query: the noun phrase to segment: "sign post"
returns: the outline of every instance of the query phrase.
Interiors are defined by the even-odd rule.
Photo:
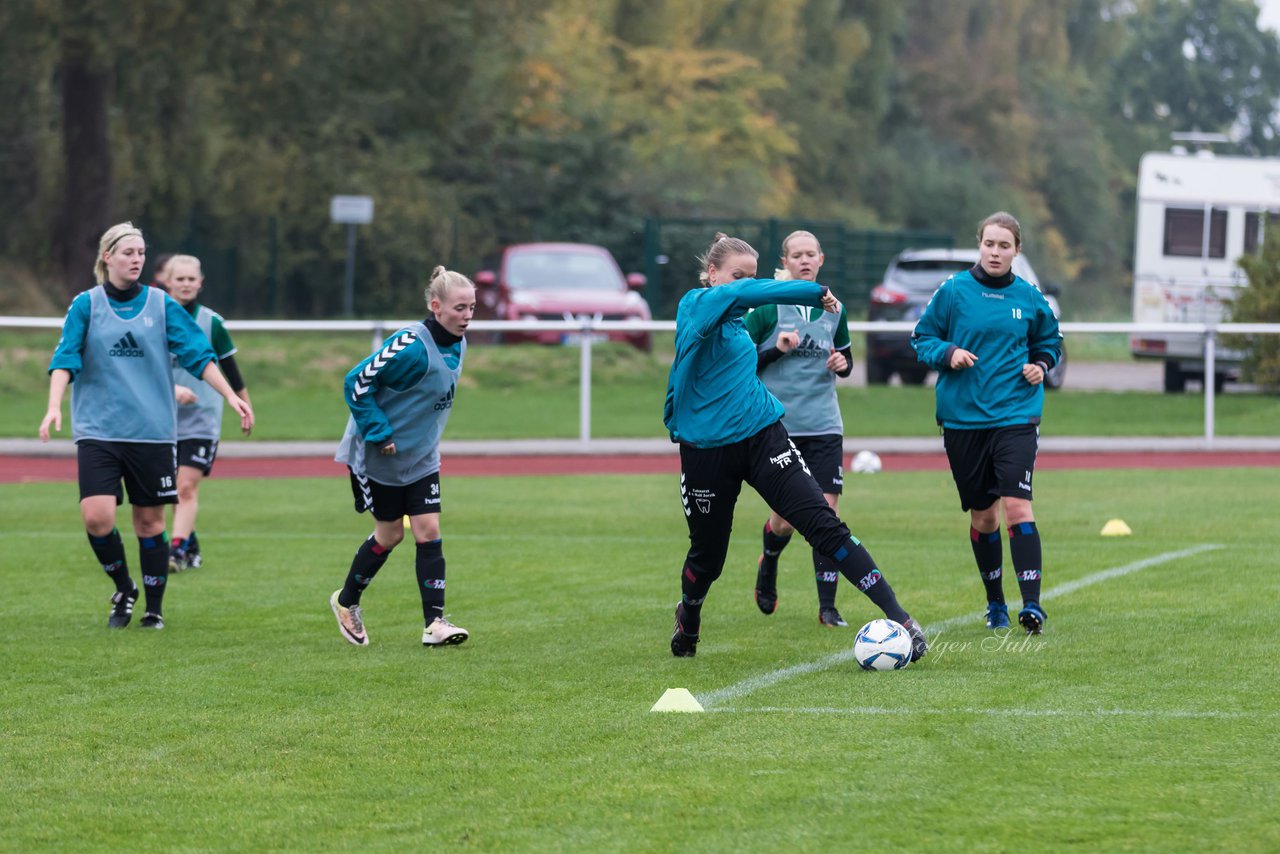
[[[349,317],[354,315],[354,273],[356,238],[355,226],[359,224],[368,224],[372,222],[374,203],[371,196],[334,195],[331,199],[331,222],[347,225],[347,246],[344,277],[343,302],[343,314]]]

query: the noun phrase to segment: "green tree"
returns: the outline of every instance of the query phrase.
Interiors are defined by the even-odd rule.
[[[1165,141],[1171,131],[1233,132],[1247,153],[1280,154],[1280,117],[1275,108],[1280,95],[1280,43],[1273,33],[1258,30],[1258,7],[1254,0],[1142,0],[1124,19],[1129,31],[1128,43],[1114,62],[1114,106],[1127,120],[1156,129]]]
[[[1235,322],[1280,324],[1280,219],[1273,218],[1267,225],[1261,250],[1256,254],[1242,257],[1239,263],[1248,276],[1249,286],[1241,290],[1231,307],[1231,320]],[[1280,391],[1280,335],[1269,334],[1255,336],[1231,343],[1235,346],[1244,345],[1247,353],[1243,368],[1245,378],[1275,392]]]

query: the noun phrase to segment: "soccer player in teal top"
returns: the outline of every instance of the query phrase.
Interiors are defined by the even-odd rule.
[[[746,329],[758,347],[757,371],[768,390],[782,402],[786,411],[782,422],[831,507],[836,510],[843,487],[843,423],[835,387],[836,376],[848,376],[852,365],[847,316],[842,306],[838,314],[800,305],[768,305],[752,310],[745,319]],[[758,608],[767,615],[776,611],[778,562],[795,529],[774,511],[765,522],[754,594]],[[782,241],[782,269],[775,272],[776,279],[815,281],[825,259],[818,239],[809,231],[795,231]],[[818,624],[831,628],[848,626],[835,606],[839,573],[817,549],[812,554],[819,604]]]
[[[68,385],[72,385],[72,432],[77,448],[80,507],[90,544],[102,567],[116,586],[107,626],[118,629],[128,626],[139,591],[130,575],[120,534],[115,524],[117,505],[123,502],[122,481],[127,488],[139,547],[146,611],[139,626],[154,629],[164,628],[161,608],[168,574],[169,553],[164,530],[164,505],[177,502],[175,461],[176,413],[171,358],[217,391],[239,415],[246,433],[254,423],[250,405],[236,396],[219,370],[207,338],[185,310],[158,288],[142,286],[138,280],[146,256],[142,233],[129,222],[110,227],[101,240],[94,272],[99,285],[78,295],[71,304],[49,369],[50,385],[48,408],[39,428],[40,439],[48,441],[51,429],[61,430],[61,402]]]
[[[1042,572],[1041,541],[1032,510],[1032,482],[1044,396],[1044,377],[1061,356],[1061,333],[1051,308],[1039,289],[1012,273],[1013,258],[1021,251],[1021,227],[1012,215],[999,211],[983,220],[978,231],[980,262],[971,269],[951,276],[938,288],[917,324],[911,340],[920,361],[939,372],[936,387],[936,420],[943,430],[944,444],[963,510],[970,511],[972,550],[984,584],[987,601],[986,626],[992,629],[1006,629],[1010,622],[1002,584],[1001,506],[1009,529],[1012,562],[1023,601],[1018,621],[1029,634],[1040,634],[1047,617],[1039,602]]]
[[[201,480],[210,475],[217,455],[223,412],[223,399],[210,387],[193,376],[180,365],[175,364],[173,370],[177,404],[178,504],[174,511],[170,552],[170,572],[197,568],[203,565],[199,542],[195,529]],[[175,300],[188,312],[212,345],[220,368],[238,397],[247,402],[251,400],[235,358],[236,347],[226,329],[221,315],[196,301],[204,283],[200,261],[191,255],[173,255],[168,262],[166,272],[166,287]]]
[[[369,511],[376,521],[374,531],[356,552],[343,587],[332,594],[329,601],[342,637],[353,645],[369,645],[360,602],[363,592],[404,536],[403,518],[407,516],[416,547],[415,568],[425,623],[422,642],[425,646],[455,645],[466,641],[470,633],[445,618],[445,567],[439,521],[441,509],[439,443],[452,408],[466,347],[464,336],[475,311],[475,286],[465,275],[436,266],[426,293],[430,312],[425,320],[395,332],[380,349],[354,367],[345,377],[344,396],[351,415],[335,459],[349,467],[356,512]]]
[[[904,625],[913,637],[913,661],[925,655],[928,645],[923,632],[902,607],[869,553],[831,509],[782,425],[783,407],[756,375],[757,351],[742,318],[750,308],[771,304],[805,305],[836,313],[841,306],[827,288],[814,282],[755,280],[758,253],[746,242],[719,233],[702,259],[704,288],[691,290],[679,301],[675,348],[664,409],[664,421],[681,455],[681,496],[691,543],[681,570],[682,599],[676,608],[671,650],[677,658],[696,655],[702,607],[710,587],[722,572],[730,538],[734,507],[743,482],[748,484],[890,618]]]

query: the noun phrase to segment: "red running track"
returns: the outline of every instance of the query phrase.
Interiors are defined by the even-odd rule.
[[[528,476],[582,474],[631,474],[678,473],[679,458],[673,455],[547,455],[525,456],[453,456],[444,458],[441,472],[446,476]],[[1228,452],[1194,451],[1151,453],[1041,453],[1037,459],[1037,470],[1104,469],[1165,469],[1239,467],[1280,467],[1280,452]],[[344,468],[327,457],[234,458],[220,458],[215,465],[214,476],[226,478],[269,478],[336,477],[345,474]],[[72,457],[29,457],[0,455],[0,484],[10,483],[76,481],[76,460]],[[881,456],[885,472],[948,471],[946,457],[940,454],[886,454]]]

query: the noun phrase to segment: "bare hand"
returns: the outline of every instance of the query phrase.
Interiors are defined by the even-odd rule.
[[[828,370],[838,374],[844,371],[848,368],[848,362],[843,353],[834,349],[828,358],[826,365]]]
[[[779,333],[776,345],[777,349],[786,354],[799,346],[799,336],[797,332],[792,331],[790,332],[783,332]]]
[[[972,367],[979,358],[974,354],[961,348],[957,348],[952,354],[950,361],[950,368],[956,370],[966,369]]]
[[[60,409],[50,409],[43,418],[39,428],[39,436],[42,442],[47,442],[50,438],[50,425],[52,422],[54,431],[60,432],[61,428],[61,414]]]
[[[241,399],[234,396],[228,399],[228,403],[237,413],[240,416],[241,428],[244,435],[248,436],[251,432],[255,422],[254,414],[250,405]]]
[[[180,385],[175,385],[174,389],[176,402],[180,405],[189,405],[197,402],[198,398],[195,392],[191,388]]]
[[[824,311],[831,313],[838,313],[841,309],[841,304],[835,296],[828,290],[822,299],[822,307]]]
[[[1022,366],[1022,374],[1028,383],[1032,385],[1036,385],[1042,383],[1045,378],[1045,372],[1039,365],[1027,363]]]
[[[383,446],[379,449],[379,453],[383,455],[390,456],[396,454],[396,447],[394,442],[390,442]]]

